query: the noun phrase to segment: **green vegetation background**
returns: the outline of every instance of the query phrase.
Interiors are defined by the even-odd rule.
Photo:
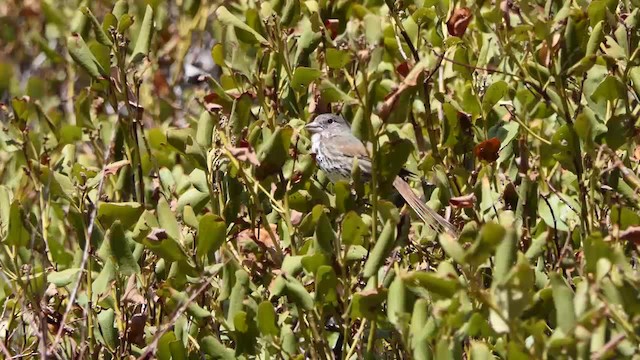
[[[3,357],[213,359],[394,358],[419,359],[640,358],[640,277],[637,270],[637,244],[640,239],[638,115],[640,111],[639,1],[526,1],[368,0],[363,2],[314,0],[232,1],[116,1],[6,0],[0,3],[0,309],[0,351]],[[341,183],[333,185],[315,167],[305,126],[315,113],[340,112],[353,124],[353,134],[372,145],[378,187]],[[459,239],[432,233],[409,212],[389,202],[390,182],[403,165],[417,175],[411,186],[462,230]]]

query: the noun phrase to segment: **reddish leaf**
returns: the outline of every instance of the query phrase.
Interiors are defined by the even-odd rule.
[[[169,85],[164,74],[160,71],[158,71],[154,74],[153,81],[154,87],[159,97],[166,97],[170,94],[170,90]]]
[[[405,77],[409,74],[410,68],[410,66],[408,62],[406,61],[404,61],[396,67],[396,71],[403,77]]]
[[[475,146],[474,151],[475,155],[480,159],[489,162],[493,162],[497,160],[499,156],[500,144],[501,146],[500,140],[495,137],[488,140],[484,141],[479,144]]]
[[[331,39],[335,39],[337,37],[339,29],[339,20],[337,19],[326,19],[324,23],[325,26],[329,32]]]
[[[450,35],[460,37],[464,34],[467,28],[473,17],[470,9],[466,7],[455,9],[452,15],[447,22],[447,28]]]
[[[211,112],[215,112],[223,109],[223,106],[217,103],[217,102],[219,98],[218,94],[214,93],[211,93],[203,97],[203,103],[207,111]]]
[[[640,245],[640,227],[638,226],[632,226],[625,229],[626,230],[620,232],[620,238],[625,240],[630,241],[637,245]]]

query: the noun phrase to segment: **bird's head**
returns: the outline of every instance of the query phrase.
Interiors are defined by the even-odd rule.
[[[350,132],[350,128],[348,124],[342,116],[334,114],[328,113],[326,114],[322,114],[317,116],[312,122],[308,123],[305,127],[311,134],[316,134],[328,130],[333,130],[337,134],[344,132]]]

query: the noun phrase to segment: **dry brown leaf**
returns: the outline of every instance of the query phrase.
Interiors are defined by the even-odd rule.
[[[262,246],[268,249],[275,249],[274,239],[272,239],[268,232],[261,226],[258,231],[254,231],[254,229],[246,229],[239,232],[237,236],[237,240],[239,244],[247,241],[247,240],[256,242],[257,244]],[[277,225],[273,224],[270,224],[273,234],[277,236]],[[275,241],[280,241],[279,239],[275,239]]]
[[[626,230],[620,232],[620,238],[625,240],[630,241],[637,245],[640,244],[640,226],[632,226],[625,229]]]
[[[121,299],[122,302],[134,305],[140,305],[146,303],[144,296],[138,291],[137,284],[137,279],[135,275],[131,275],[128,280],[126,288],[124,293]]]
[[[159,228],[152,228],[151,232],[147,235],[147,239],[154,241],[159,242],[168,238],[168,236],[165,229]]]
[[[466,30],[473,17],[471,10],[467,7],[455,9],[452,15],[447,22],[447,27],[448,31],[451,36],[462,37]]]
[[[210,112],[215,112],[219,111],[223,109],[223,106],[217,103],[218,99],[219,99],[219,95],[214,92],[213,92],[203,97],[203,103],[205,107],[206,110]]]
[[[555,33],[552,38],[552,46],[550,50],[546,40],[543,41],[542,46],[538,54],[540,63],[547,67],[551,65],[551,60],[557,52],[559,48],[561,37],[561,33]]]
[[[114,175],[123,167],[131,163],[129,161],[125,159],[126,160],[122,160],[114,162],[108,165],[104,168],[104,171],[105,175]]]
[[[170,89],[169,85],[165,76],[162,71],[156,71],[153,77],[153,84],[156,91],[159,97],[167,97],[170,93]]]
[[[453,207],[460,208],[473,208],[474,204],[475,204],[477,199],[474,193],[469,194],[451,198],[449,202]]]
[[[238,160],[243,162],[247,162],[255,166],[260,166],[260,162],[258,159],[257,155],[254,150],[250,147],[228,147],[229,152]]]
[[[127,340],[139,346],[145,346],[144,337],[144,332],[147,316],[145,313],[139,313],[134,315],[133,315],[129,322],[127,329]]]
[[[489,162],[493,162],[497,160],[499,156],[500,144],[501,146],[500,140],[495,137],[488,140],[482,142],[475,146],[474,151],[475,155],[481,160]]]
[[[418,82],[419,77],[424,71],[426,66],[424,62],[420,62],[415,65],[396,89],[392,91],[386,96],[384,101],[380,107],[379,111],[379,115],[382,119],[386,119],[391,112],[400,96],[406,91],[416,86]]]

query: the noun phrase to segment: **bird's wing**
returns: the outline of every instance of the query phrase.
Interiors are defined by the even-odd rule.
[[[352,136],[344,137],[344,138],[341,142],[343,151],[346,155],[360,159],[364,159],[369,160],[369,153],[361,141],[356,138]]]

